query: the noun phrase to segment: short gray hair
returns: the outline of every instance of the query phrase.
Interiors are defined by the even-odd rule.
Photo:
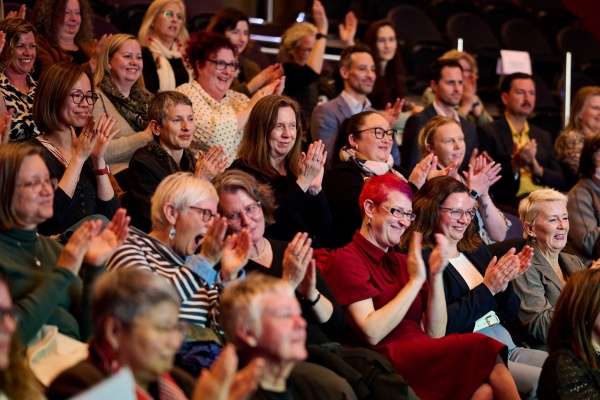
[[[184,94],[176,91],[164,91],[156,94],[150,101],[148,105],[148,121],[155,120],[159,126],[162,126],[165,118],[170,107],[174,107],[178,105],[185,105],[193,107],[191,100]]]
[[[519,217],[523,225],[527,224],[532,225],[534,224],[542,208],[544,203],[557,201],[561,202],[566,206],[568,202],[567,196],[553,189],[541,189],[530,193],[528,196],[520,201],[518,209]],[[523,234],[525,239],[530,239],[526,229],[523,229]]]
[[[214,187],[210,182],[194,177],[192,173],[188,172],[178,172],[166,177],[158,186],[151,200],[151,221],[153,230],[164,228],[169,225],[164,214],[163,209],[164,205],[169,202],[173,204],[176,209],[181,210],[190,206],[195,203],[212,199],[218,202],[218,196]]]
[[[99,277],[94,286],[92,296],[92,312],[94,331],[97,338],[104,338],[104,326],[107,318],[113,317],[124,325],[129,326],[148,312],[148,310],[164,302],[171,302],[179,308],[181,300],[174,287],[169,284],[167,280],[149,271],[133,268],[129,268],[105,273]]]

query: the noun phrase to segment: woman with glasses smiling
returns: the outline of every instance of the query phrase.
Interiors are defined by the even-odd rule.
[[[103,114],[96,122],[91,114],[94,104],[98,98],[92,85],[91,75],[78,64],[68,63],[57,63],[42,74],[34,101],[34,121],[43,134],[30,140],[30,143],[43,147],[43,156],[49,168],[51,177],[59,179],[54,198],[54,215],[39,226],[40,233],[46,235],[60,235],[84,218],[94,215],[110,220],[120,205],[109,179],[110,169],[105,160],[105,152],[110,141],[120,130],[113,131],[114,119]],[[81,130],[78,135],[75,130]]]
[[[192,34],[187,43],[184,58],[186,65],[194,71],[194,79],[185,85],[179,86],[176,90],[186,95],[192,100],[196,127],[191,148],[195,151],[207,151],[210,146],[217,144],[223,147],[230,163],[234,160],[240,144],[248,118],[255,104],[266,95],[282,93],[284,87],[285,77],[280,78],[256,91],[250,99],[245,95],[230,89],[234,78],[239,70],[238,55],[238,48],[234,45],[223,35],[211,32],[200,31]]]
[[[382,115],[374,111],[366,111],[354,115],[343,123],[340,127],[335,148],[337,152],[328,156],[333,157],[333,167],[325,175],[323,181],[323,189],[327,198],[333,221],[333,229],[326,242],[326,246],[336,248],[344,246],[350,242],[356,230],[360,227],[362,219],[358,203],[358,199],[366,179],[391,172],[405,181],[408,174],[394,165],[391,151],[396,132]],[[422,186],[430,170],[436,171],[436,158],[430,156],[421,161],[414,169],[408,178],[411,188],[415,191]]]
[[[443,328],[444,334],[477,332],[495,339],[508,346],[508,367],[520,393],[528,398],[535,398],[536,390],[542,365],[547,357],[546,352],[517,346],[511,336],[510,327],[517,318],[520,302],[511,282],[519,277],[529,268],[533,252],[532,247],[526,246],[516,255],[514,247],[499,259],[492,257],[490,251],[476,233],[477,228],[473,221],[475,216],[474,199],[470,196],[468,187],[450,176],[429,179],[416,194],[413,203],[413,209],[417,216],[416,220],[407,230],[401,241],[400,246],[404,251],[408,250],[411,235],[420,232],[423,236],[423,258],[427,259],[435,245],[434,234],[442,234],[448,243],[448,263],[443,272],[443,286],[446,302],[447,322]]]
[[[173,90],[178,86],[185,84],[191,79],[191,73],[184,65],[182,56],[185,45],[189,35],[185,25],[186,17],[186,9],[183,0],[155,0],[150,4],[142,21],[138,35],[139,43],[142,47],[142,54],[144,66],[143,73],[144,82],[148,90],[153,93],[169,90]]]

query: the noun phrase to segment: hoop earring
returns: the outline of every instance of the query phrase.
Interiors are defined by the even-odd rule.
[[[169,239],[173,240],[175,236],[176,230],[174,226],[172,226],[169,232]]]

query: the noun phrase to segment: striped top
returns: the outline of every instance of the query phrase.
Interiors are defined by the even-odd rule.
[[[217,304],[221,289],[221,285],[216,282],[210,285],[192,270],[190,266],[168,246],[138,229],[131,226],[130,232],[125,241],[109,259],[106,264],[109,271],[127,268],[138,268],[151,271],[167,279],[176,289],[180,296],[182,301],[179,318],[193,324],[203,327],[217,326],[218,316]]]

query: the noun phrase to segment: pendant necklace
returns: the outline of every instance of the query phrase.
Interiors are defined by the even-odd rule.
[[[33,256],[34,260],[35,263],[38,268],[41,268],[42,264],[40,260],[37,256],[37,240],[36,238],[35,251],[35,252]],[[23,248],[20,242],[18,240],[17,243],[19,247],[23,253],[28,254]]]

